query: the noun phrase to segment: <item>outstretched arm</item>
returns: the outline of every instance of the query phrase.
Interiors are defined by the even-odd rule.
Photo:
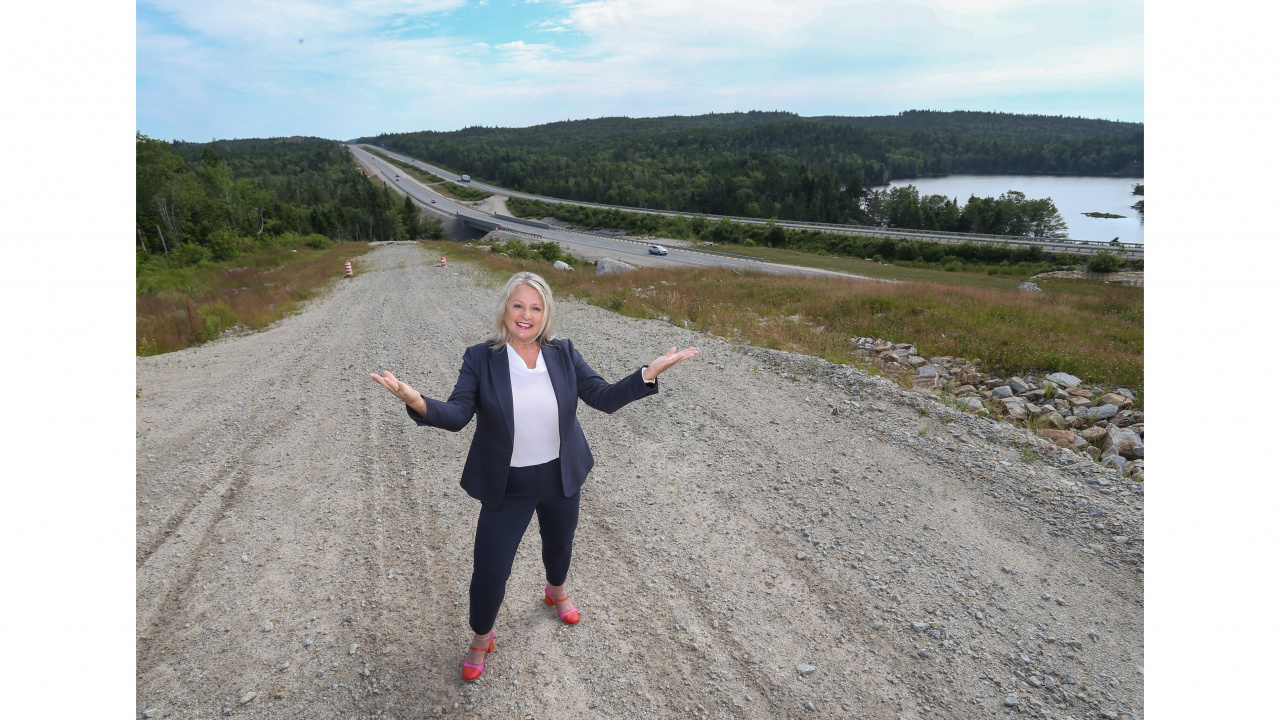
[[[478,381],[471,364],[465,358],[454,389],[448,400],[444,402],[428,398],[396,378],[392,373],[370,374],[371,378],[404,402],[409,409],[410,417],[418,423],[457,432],[468,424],[476,411]]]
[[[699,353],[697,347],[690,347],[678,352],[676,347],[672,347],[663,355],[658,357],[643,370],[643,379],[647,382],[654,380],[663,372],[680,362],[695,356]]]
[[[618,382],[610,384],[598,375],[585,361],[579,352],[566,340],[577,377],[578,395],[589,407],[608,413],[612,413],[634,400],[659,392],[656,386],[648,387],[647,382],[656,381],[656,376],[676,363],[698,353],[694,347],[678,353],[675,348],[641,370],[632,373]]]
[[[401,400],[411,409],[425,420],[427,413],[427,405],[424,397],[417,391],[404,382],[399,380],[389,371],[385,371],[381,374],[370,374],[371,378]]]

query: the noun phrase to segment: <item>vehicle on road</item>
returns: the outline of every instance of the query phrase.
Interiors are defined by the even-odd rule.
[[[437,202],[433,199],[432,199],[429,201],[433,204],[434,204]]]
[[[660,255],[668,255],[668,250],[662,246],[658,245],[649,245],[648,250],[649,254]]]
[[[465,174],[460,176],[460,181],[463,182],[468,182],[471,180],[470,179],[469,175],[465,175]]]

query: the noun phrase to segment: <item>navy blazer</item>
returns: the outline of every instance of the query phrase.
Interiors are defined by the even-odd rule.
[[[409,416],[419,424],[456,432],[465,427],[475,414],[477,426],[462,475],[461,488],[488,508],[497,509],[503,501],[513,448],[514,430],[513,403],[508,354],[504,346],[492,351],[486,342],[467,348],[455,388],[446,403],[423,396],[428,409],[425,419],[406,405]],[[633,401],[658,392],[658,388],[646,386],[640,370],[611,385],[596,373],[567,339],[557,339],[542,343],[543,358],[558,402],[561,480],[566,498],[578,492],[595,462],[576,415],[578,398],[597,410],[612,413]]]

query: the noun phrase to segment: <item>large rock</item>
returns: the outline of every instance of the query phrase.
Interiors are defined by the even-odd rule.
[[[1028,410],[1027,405],[1022,398],[1012,397],[1008,397],[1000,400],[1006,414],[1010,418],[1016,420],[1025,420],[1028,416]]]
[[[1054,428],[1062,429],[1066,424],[1066,420],[1061,414],[1056,411],[1051,411],[1044,416],[1045,422]]]
[[[975,397],[965,397],[957,400],[955,405],[957,409],[967,412],[985,413],[986,409],[981,400]]]
[[[1124,409],[1130,407],[1132,404],[1132,400],[1122,395],[1114,393],[1108,393],[1101,396],[1101,402],[1115,405],[1119,408]]]
[[[1095,407],[1086,408],[1076,413],[1085,419],[1095,421],[1108,419],[1116,416],[1119,410],[1114,404],[1105,404]]]
[[[1003,400],[1004,399],[1011,398],[1013,394],[1013,390],[1007,385],[1004,385],[992,388],[993,397]]]
[[[1075,447],[1076,434],[1072,430],[1042,429],[1039,434],[1053,442],[1058,446],[1070,449]]]
[[[624,262],[608,258],[602,258],[597,265],[597,275],[601,275],[614,274],[635,271],[636,267]]]
[[[907,357],[907,362],[912,366],[918,368],[929,363],[925,358],[916,355],[912,355]]]
[[[1095,444],[1101,441],[1107,434],[1105,429],[1097,427],[1091,427],[1082,431],[1079,436],[1091,444]]]
[[[1031,386],[1026,381],[1019,377],[1011,377],[1007,383],[1014,393],[1020,395],[1031,390]]]
[[[921,376],[928,375],[938,375],[943,372],[942,368],[934,364],[928,364],[917,367],[916,374]]]
[[[1135,422],[1133,410],[1122,410],[1112,419],[1112,423],[1117,426],[1122,428],[1130,426]]]
[[[1110,455],[1102,457],[1101,462],[1102,467],[1107,468],[1114,468],[1123,474],[1126,466],[1127,461],[1121,455]]]
[[[1079,378],[1063,372],[1058,372],[1046,376],[1045,379],[1058,385],[1063,387],[1074,388],[1079,386],[1083,381]]]
[[[553,266],[555,269],[572,271],[575,269],[570,265],[560,260],[554,262]],[[599,269],[598,272],[599,275]]]
[[[1043,292],[1041,288],[1037,284],[1027,281],[1019,284],[1018,289],[1027,292],[1038,294],[1042,294]]]
[[[1113,450],[1127,460],[1137,460],[1144,459],[1144,446],[1142,438],[1132,430],[1113,427],[1107,430],[1107,444],[1104,450]]]

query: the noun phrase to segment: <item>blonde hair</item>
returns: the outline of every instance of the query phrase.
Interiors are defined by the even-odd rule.
[[[501,292],[495,319],[495,334],[489,341],[490,348],[495,351],[500,349],[509,341],[509,332],[505,323],[506,310],[516,289],[522,285],[531,287],[541,295],[543,306],[543,324],[536,338],[540,344],[554,338],[555,312],[552,292],[546,280],[538,274],[530,272],[520,272],[513,275],[507,282]]]

